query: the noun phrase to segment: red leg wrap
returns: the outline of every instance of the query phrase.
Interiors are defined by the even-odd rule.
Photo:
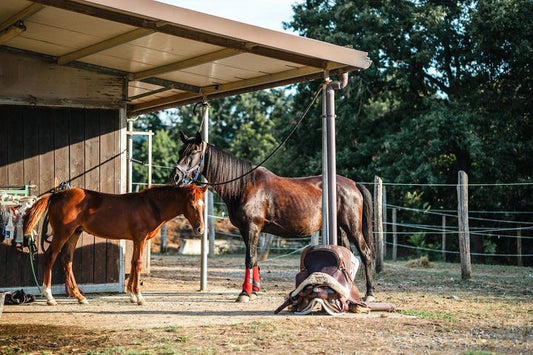
[[[258,266],[257,265],[253,267],[253,275],[252,288],[253,292],[259,292],[260,288],[260,270]]]
[[[249,295],[253,294],[252,293],[252,269],[246,269],[245,272],[245,276],[243,286],[242,288],[244,292],[245,292]]]

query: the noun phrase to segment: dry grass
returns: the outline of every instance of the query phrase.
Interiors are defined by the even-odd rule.
[[[79,306],[71,304],[55,308],[33,305],[23,308],[5,307],[0,326],[0,353],[158,354],[295,353],[312,353],[316,354],[351,353],[380,354],[384,353],[493,354],[533,354],[533,269],[508,266],[473,265],[472,280],[460,281],[460,265],[436,262],[432,268],[411,268],[407,262],[385,263],[384,271],[378,277],[377,294],[381,301],[394,303],[403,310],[398,314],[351,315],[335,317],[321,315],[295,316],[286,311],[275,317],[272,312],[283,298],[294,286],[292,281],[298,265],[297,257],[262,264],[264,292],[257,301],[242,306],[232,302],[242,281],[242,257],[222,257],[210,260],[210,285],[215,290],[206,295],[196,292],[198,283],[198,257],[157,257],[153,260],[152,275],[145,279],[145,294],[151,303],[143,308],[124,304],[114,299],[125,296],[94,296],[89,311],[79,311]],[[169,298],[157,304],[157,297]]]

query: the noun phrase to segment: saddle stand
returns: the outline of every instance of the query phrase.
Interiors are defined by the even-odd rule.
[[[335,245],[319,245],[307,247],[302,253],[300,260],[300,272],[295,276],[296,288],[289,295],[288,299],[275,311],[275,315],[288,306],[295,314],[302,315],[308,314],[320,307],[324,311],[331,315],[339,315],[346,312],[367,313],[371,310],[379,310],[394,311],[394,306],[390,304],[367,304],[363,302],[359,291],[354,281],[360,263],[350,250],[344,247]]]

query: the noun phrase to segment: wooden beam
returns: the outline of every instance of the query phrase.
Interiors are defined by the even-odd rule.
[[[135,105],[133,107],[131,111],[137,111],[150,112],[157,111],[157,109],[152,109],[155,107],[159,107],[169,103],[168,98],[160,98],[162,99],[151,100],[151,101]],[[177,101],[189,99],[198,97],[202,96],[194,93],[186,92],[175,95],[171,96],[174,102]]]
[[[176,89],[190,92],[195,93],[201,93],[201,88],[197,86],[192,85],[174,81],[152,77],[144,79],[138,81],[150,84],[165,87],[169,89]]]
[[[23,20],[41,10],[41,9],[45,7],[39,4],[33,3],[33,4],[25,8],[16,14],[7,19],[1,23],[0,24],[0,32],[4,31],[5,30],[11,26],[19,21]]]
[[[58,57],[57,63],[60,65],[64,65],[71,62],[79,59],[102,51],[134,40],[148,35],[154,33],[155,31],[151,29],[138,28],[136,29],[122,34],[102,41],[81,49],[72,52],[62,56]]]
[[[146,97],[158,94],[159,93],[171,90],[171,89],[165,87],[154,90],[145,92],[144,93],[129,97],[128,96],[128,101],[133,101]]]
[[[179,70],[200,65],[203,64],[237,55],[243,51],[232,49],[223,49],[218,51],[209,53],[188,59],[181,61],[172,63],[154,68],[138,72],[132,75],[131,80],[138,80],[154,76],[165,73]]]
[[[211,100],[229,96],[237,95],[251,91],[262,90],[280,86],[293,84],[298,82],[314,80],[323,77],[323,71],[311,72],[306,75],[304,70],[301,76],[297,76],[290,78],[282,78],[278,81],[273,82],[267,81],[262,83],[258,82],[253,87],[232,85],[232,89],[225,85],[226,91],[213,91],[208,94],[204,94],[203,90],[207,90],[207,87],[202,88],[202,93],[198,94],[193,94],[187,95],[179,94],[160,99],[156,101],[147,102],[142,104],[132,105],[128,107],[128,116],[135,116],[165,109],[177,107],[198,102],[203,99]],[[329,71],[331,76],[339,75],[345,72],[353,71],[360,69],[353,67],[337,67]]]
[[[217,92],[224,92],[242,88],[259,86],[271,82],[277,82],[283,80],[306,76],[310,74],[317,73],[323,71],[313,67],[301,67],[289,70],[272,74],[269,74],[258,77],[242,80],[225,84],[218,84],[209,86],[202,88],[202,93],[208,95]],[[335,69],[338,67],[331,65],[331,70]]]

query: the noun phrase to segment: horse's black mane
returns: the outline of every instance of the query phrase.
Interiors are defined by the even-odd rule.
[[[206,167],[205,175],[209,182],[214,183],[213,187],[224,201],[229,202],[238,199],[241,195],[245,187],[249,182],[253,182],[253,173],[243,176],[253,168],[253,164],[247,160],[239,158],[216,147],[208,144],[206,151]],[[225,182],[239,177],[241,177],[234,181],[218,185],[217,183]]]

